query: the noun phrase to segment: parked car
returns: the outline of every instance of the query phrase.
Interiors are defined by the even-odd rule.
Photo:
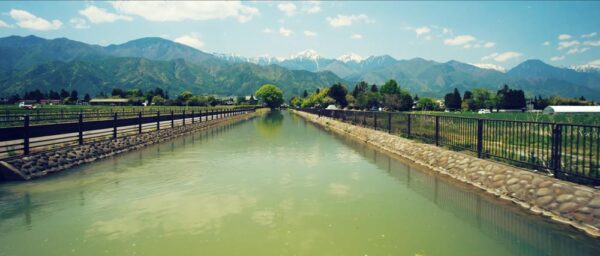
[[[337,110],[338,109],[335,105],[331,104],[332,105],[328,105],[326,109],[329,110]]]
[[[478,112],[478,114],[489,114],[492,112],[488,109],[479,109]]]

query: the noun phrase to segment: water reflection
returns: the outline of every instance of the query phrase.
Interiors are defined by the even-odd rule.
[[[259,131],[260,135],[266,138],[271,138],[279,134],[283,126],[284,117],[281,110],[272,110],[264,115],[256,122],[255,122],[257,130]]]
[[[387,153],[382,152],[371,146],[353,139],[329,132],[337,139],[359,153],[402,184],[426,198],[440,208],[463,220],[467,225],[471,225],[509,248],[520,248],[520,251],[514,250],[512,255],[596,255],[600,250],[600,243],[597,239],[591,238],[578,232],[571,232],[570,227],[552,222],[530,214],[525,210],[510,203],[501,200],[446,177],[437,175],[423,168],[416,167],[406,164]]]

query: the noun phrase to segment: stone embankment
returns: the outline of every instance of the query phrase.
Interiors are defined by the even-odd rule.
[[[340,134],[344,134],[354,138],[376,146],[429,169],[449,176],[482,189],[503,199],[512,201],[534,213],[549,217],[556,221],[568,224],[589,234],[596,237],[600,237],[600,191],[594,188],[556,179],[552,177],[496,162],[477,158],[473,156],[418,142],[403,138],[383,132],[357,126],[299,111],[294,112],[310,121]]]
[[[201,122],[193,124],[139,134],[127,136],[115,139],[108,139],[78,146],[66,147],[21,157],[5,161],[0,161],[0,181],[7,180],[27,180],[48,175],[48,174],[65,170],[69,168],[126,152],[138,149],[198,131],[253,117],[258,115],[263,112],[257,109],[257,112],[251,112],[246,114]]]

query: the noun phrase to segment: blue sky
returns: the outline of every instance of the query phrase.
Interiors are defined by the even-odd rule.
[[[398,59],[423,58],[442,62],[453,60],[476,64],[487,64],[510,68],[527,59],[537,58],[556,66],[591,64],[600,65],[600,2],[365,2],[174,2],[0,2],[0,36],[33,34],[45,38],[65,37],[83,42],[104,45],[124,42],[142,37],[158,36],[184,43],[208,52],[231,53],[249,57],[267,55],[274,57],[287,57],[306,49],[313,49],[322,56],[334,58],[344,54],[354,53],[363,56],[388,54]]]

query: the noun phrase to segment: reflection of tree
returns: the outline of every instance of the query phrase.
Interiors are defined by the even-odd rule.
[[[256,122],[257,129],[262,136],[268,138],[272,137],[278,133],[281,129],[283,122],[284,117],[280,110],[273,110],[264,115],[263,115],[261,119]]]

